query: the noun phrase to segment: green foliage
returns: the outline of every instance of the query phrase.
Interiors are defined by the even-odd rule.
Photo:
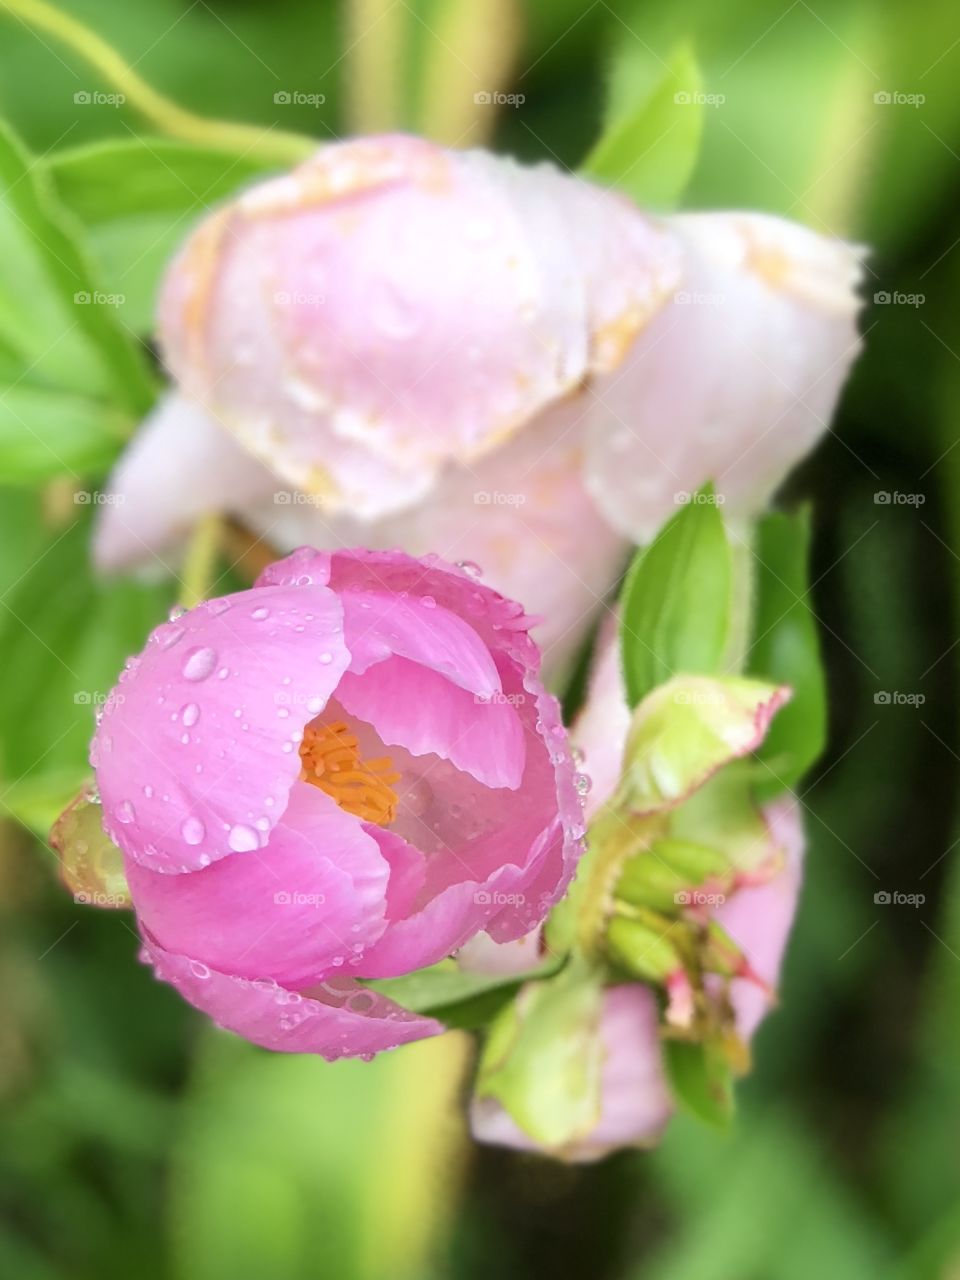
[[[734,1111],[733,1081],[728,1060],[721,1047],[708,1043],[697,1044],[679,1040],[667,1040],[664,1044],[664,1060],[669,1081],[675,1098],[681,1106],[701,1120],[713,1126],[723,1128],[729,1125]]]
[[[3,597],[0,612],[0,668],[17,676],[0,682],[0,744],[2,748],[2,775],[12,788],[3,803],[19,816],[35,821],[39,815],[50,821],[87,774],[87,749],[94,725],[94,710],[114,685],[125,658],[141,648],[148,631],[162,619],[174,596],[170,584],[144,585],[130,581],[98,582],[88,566],[89,519],[79,515],[65,530],[53,536]]]
[[[670,56],[659,80],[651,86],[645,83],[643,76],[630,74],[636,42],[628,35],[623,39],[614,74],[618,81],[630,81],[625,102],[611,101],[612,112],[602,134],[581,167],[585,176],[623,191],[644,207],[663,210],[673,208],[681,197],[697,161],[701,140],[703,116],[703,81],[695,55],[689,45],[681,44]]]
[[[148,407],[153,393],[141,352],[114,313],[116,309],[95,280],[41,172],[7,128],[0,126],[0,437],[0,482],[37,482],[53,476],[87,474],[110,461],[138,415]]]
[[[150,334],[154,327],[157,289],[165,266],[197,220],[214,206],[269,170],[263,160],[157,137],[129,137],[51,153],[45,165],[61,201],[85,228],[102,291],[123,296],[123,321],[138,333]]]
[[[731,556],[720,512],[709,487],[697,494],[663,527],[649,547],[637,553],[625,580],[621,602],[621,656],[629,704],[634,707],[654,688],[676,674],[697,675],[719,673],[727,644],[731,610]]]
[[[825,680],[821,660],[817,624],[811,607],[809,582],[810,518],[808,511],[794,516],[774,512],[758,523],[755,550],[758,567],[753,638],[747,668],[758,676],[787,684],[794,691],[790,702],[778,715],[757,755],[765,767],[757,789],[764,800],[795,786],[820,755],[826,739],[827,717]]]

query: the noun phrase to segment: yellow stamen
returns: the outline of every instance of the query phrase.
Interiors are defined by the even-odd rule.
[[[300,779],[320,788],[344,810],[366,821],[387,825],[395,819],[398,796],[391,786],[400,780],[401,774],[395,770],[389,756],[364,761],[360,755],[358,739],[341,720],[332,724],[313,724],[307,726],[300,749],[302,766]]]

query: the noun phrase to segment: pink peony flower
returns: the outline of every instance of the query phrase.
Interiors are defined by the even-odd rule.
[[[318,552],[304,548],[267,569],[253,589],[204,603],[156,629],[142,654],[130,660],[98,726],[91,753],[103,806],[103,828],[120,848],[146,951],[158,974],[225,1027],[270,1048],[335,1056],[370,1053],[443,1030],[434,1020],[412,1014],[357,981],[401,975],[444,958],[482,930],[499,942],[519,938],[540,922],[571,878],[584,825],[558,707],[538,681],[539,655],[521,608],[434,556],[418,561],[399,552]]]
[[[179,391],[158,409],[119,467],[112,484],[128,501],[103,506],[95,551],[101,564],[115,568],[160,548],[203,510],[234,511],[276,544],[397,546],[480,563],[493,585],[547,619],[538,637],[561,659],[576,645],[593,610],[619,576],[628,540],[645,541],[675,508],[676,495],[713,479],[733,511],[754,511],[825,429],[856,351],[858,251],[779,218],[729,212],[651,219],[624,198],[545,164],[529,167],[485,153],[449,151],[417,138],[393,136],[328,144],[290,174],[258,184],[197,227],[167,274],[160,312],[160,344]]]
[[[602,1058],[600,1073],[600,1116],[589,1131],[561,1149],[544,1152],[572,1162],[592,1162],[621,1147],[654,1145],[674,1111],[663,1068],[656,999],[650,989],[638,984],[611,987],[604,990],[599,1030]],[[526,1151],[543,1151],[543,1147],[525,1133],[496,1098],[483,1097],[472,1100],[470,1115],[472,1133],[479,1141]]]

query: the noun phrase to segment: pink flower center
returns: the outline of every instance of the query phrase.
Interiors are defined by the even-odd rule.
[[[313,723],[307,726],[300,749],[302,767],[300,779],[318,787],[333,799],[345,811],[363,820],[385,826],[394,821],[399,797],[391,786],[400,780],[401,774],[394,769],[391,759],[387,756],[366,760],[361,757],[358,739],[342,720],[331,724]]]

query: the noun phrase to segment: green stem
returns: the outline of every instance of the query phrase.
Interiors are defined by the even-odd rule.
[[[222,518],[217,514],[208,514],[201,519],[195,527],[184,559],[180,603],[186,608],[192,608],[207,598],[212,584],[223,532]]]
[[[306,136],[258,127],[204,118],[185,110],[156,91],[134,71],[112,46],[85,25],[43,0],[0,0],[0,10],[18,19],[29,28],[50,34],[77,53],[123,95],[126,102],[165,134],[191,143],[264,158],[285,166],[302,160],[316,148],[316,142]]]
[[[406,5],[392,0],[348,0],[346,8],[347,38],[345,96],[349,132],[359,134],[386,132],[401,127],[404,114],[404,67],[412,15]]]

